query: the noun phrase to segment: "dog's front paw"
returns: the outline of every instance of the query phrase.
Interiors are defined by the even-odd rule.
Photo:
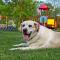
[[[19,46],[23,46],[24,44],[25,43],[21,43],[21,44],[12,45],[18,47]]]
[[[18,50],[20,48],[10,48],[12,49],[8,49],[11,50]]]
[[[23,43],[14,45],[12,46],[21,47],[28,47],[28,44],[26,43]]]
[[[16,50],[29,50],[29,48],[27,47],[17,47],[19,48],[14,48],[8,49],[13,51]]]

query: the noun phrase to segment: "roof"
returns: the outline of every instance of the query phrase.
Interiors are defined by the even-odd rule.
[[[48,6],[45,4],[43,3],[39,6],[39,10],[48,10]]]

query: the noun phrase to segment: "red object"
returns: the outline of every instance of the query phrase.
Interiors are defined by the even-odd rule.
[[[43,3],[43,5],[42,3],[39,7],[39,10],[48,10],[49,9],[47,5]]]

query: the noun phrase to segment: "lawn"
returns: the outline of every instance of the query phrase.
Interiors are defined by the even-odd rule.
[[[9,49],[13,47],[12,45],[21,43],[23,39],[22,38],[22,33],[20,32],[14,32],[4,31],[0,31],[0,60],[60,60],[60,48],[50,49],[41,49],[35,50],[23,51],[19,50],[13,51],[9,51]]]

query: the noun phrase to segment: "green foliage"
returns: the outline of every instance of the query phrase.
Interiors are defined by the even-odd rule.
[[[32,2],[31,2],[31,0],[30,1],[22,0],[22,1],[14,1],[13,3],[10,3],[6,5],[5,4],[0,4],[0,11],[2,12],[2,11],[6,13],[8,13],[8,16],[10,13],[12,13],[12,15],[15,15],[16,14],[17,15],[18,13],[20,13],[20,12],[24,14],[23,12],[25,12],[29,8],[31,9],[32,8],[32,5],[31,5]],[[15,12],[15,14],[11,12]],[[19,8],[21,8],[19,9]],[[31,3],[30,2],[31,2]]]
[[[2,0],[1,0],[0,4],[1,2],[0,7],[0,15],[7,16],[11,17],[8,19],[12,18],[16,23],[18,27],[18,22],[21,22],[22,20],[27,18],[28,17],[37,15],[36,14],[36,4],[31,1],[33,0],[11,0],[14,2],[6,4],[2,3]]]
[[[47,3],[49,6],[51,10],[49,10],[49,15],[55,18],[56,18],[56,16],[59,12],[60,14],[60,0],[47,0],[48,3]]]

